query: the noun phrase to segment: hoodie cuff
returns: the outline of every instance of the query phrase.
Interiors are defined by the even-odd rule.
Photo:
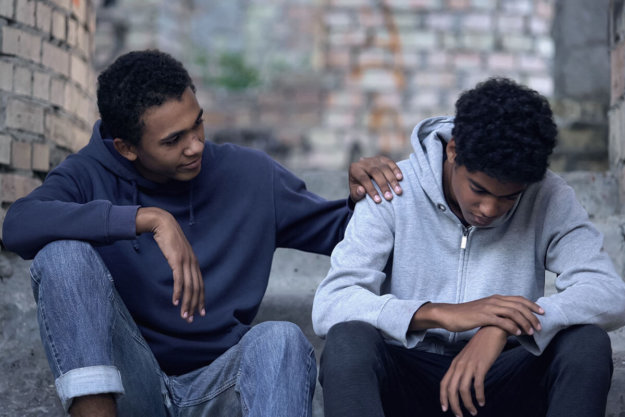
[[[378,322],[376,327],[382,331],[387,336],[399,342],[404,346],[408,348],[414,347],[421,339],[418,334],[411,332],[410,344],[408,340],[408,330],[412,319],[415,313],[425,302],[410,300],[402,300],[391,297],[383,307],[378,317]]]
[[[125,239],[132,239],[136,238],[136,216],[139,206],[117,206],[113,205],[110,209],[108,219],[108,240],[113,241]]]
[[[546,312],[542,315],[536,315],[540,322],[541,326],[541,330],[537,332],[532,336],[525,335],[517,337],[521,345],[531,353],[538,356],[545,350],[551,341],[559,331],[569,326],[565,314],[546,297],[536,301]]]

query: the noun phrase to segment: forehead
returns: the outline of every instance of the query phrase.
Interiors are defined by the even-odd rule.
[[[193,91],[188,87],[184,92],[180,98],[172,98],[166,101],[161,105],[148,108],[144,113],[142,117],[143,127],[143,134],[142,139],[158,139],[163,138],[176,131],[188,129],[196,120],[200,111],[200,107]]]
[[[503,182],[480,171],[475,171],[471,172],[462,167],[464,169],[466,177],[473,186],[476,186],[492,195],[499,196],[508,196],[520,193],[525,190],[526,184],[514,182]]]

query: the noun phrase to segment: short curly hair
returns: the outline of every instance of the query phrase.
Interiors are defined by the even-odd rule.
[[[195,92],[195,87],[188,73],[181,63],[168,54],[157,50],[132,51],[121,56],[98,76],[97,101],[101,119],[101,128],[106,134],[116,138],[120,138],[133,145],[139,145],[143,132],[144,125],[142,117],[148,108],[158,106],[171,99],[179,99],[188,86]]]
[[[528,184],[540,181],[544,176],[548,166],[548,160],[556,143],[557,130],[549,104],[545,98],[535,91],[506,78],[490,78],[462,94],[456,102],[456,114],[452,135],[456,144],[456,163],[464,165],[469,172],[480,171],[502,182],[515,182]]]

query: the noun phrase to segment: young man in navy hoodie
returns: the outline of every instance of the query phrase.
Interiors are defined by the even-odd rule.
[[[350,215],[347,201],[327,201],[307,191],[303,182],[261,152],[232,145],[216,145],[204,140],[203,111],[197,102],[191,78],[179,62],[159,51],[141,51],[123,55],[98,77],[98,97],[101,120],[95,124],[89,145],[67,159],[49,174],[42,186],[10,207],[3,225],[4,245],[25,258],[34,258],[31,269],[42,339],[63,407],[74,416],[209,416],[309,416],[317,371],[313,350],[297,326],[283,322],[269,322],[251,326],[267,286],[274,249],[284,247],[329,254],[342,235]],[[397,180],[401,173],[392,162],[376,160],[361,161],[350,168],[350,186],[356,199],[374,190],[368,175],[400,192]]]
[[[490,79],[463,93],[456,103],[456,117],[437,117],[425,120],[415,127],[411,139],[414,151],[409,160],[398,162],[404,174],[403,193],[388,204],[377,205],[368,200],[359,202],[341,243],[333,250],[330,270],[316,293],[313,306],[313,327],[326,341],[320,368],[326,417],[480,416],[487,417],[604,417],[612,369],[611,343],[606,331],[625,325],[625,285],[603,248],[603,238],[590,221],[570,186],[546,167],[556,141],[556,128],[547,100],[534,91],[506,79]],[[544,295],[546,269],[556,274],[556,294]],[[392,274],[387,274],[387,262],[392,266]]]

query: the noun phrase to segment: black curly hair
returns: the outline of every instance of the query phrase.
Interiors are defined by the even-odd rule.
[[[144,125],[142,117],[147,109],[154,106],[158,106],[171,99],[180,99],[186,88],[190,87],[195,93],[195,87],[188,73],[181,63],[168,54],[157,50],[132,51],[121,56],[98,76],[97,101],[102,122],[101,127],[102,131],[115,138],[120,138],[133,145],[139,145],[142,136]]]
[[[548,159],[556,143],[557,130],[549,104],[545,98],[535,91],[506,78],[490,78],[462,94],[456,102],[456,111],[455,122],[452,134],[456,144],[456,163],[463,165],[471,172],[480,171],[502,182],[515,182],[529,184],[539,181],[543,178],[548,166]]]

